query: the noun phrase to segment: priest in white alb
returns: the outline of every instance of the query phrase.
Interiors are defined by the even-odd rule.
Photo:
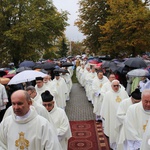
[[[100,113],[102,102],[101,89],[104,83],[108,82],[109,81],[107,77],[103,75],[103,72],[102,71],[98,71],[97,74],[97,75],[93,80],[92,84],[93,100],[93,107],[94,105],[93,113],[97,114],[96,115],[96,121],[100,121],[101,120]]]
[[[68,89],[67,96],[66,100],[70,100],[70,95],[69,97],[72,87],[72,82],[70,74],[66,72],[62,72],[60,75],[65,81],[66,84]]]
[[[93,65],[89,72],[85,77],[86,84],[85,85],[86,97],[87,95],[88,101],[90,101],[91,102],[93,98],[92,85],[93,80],[97,75],[94,65]]]
[[[146,131],[146,129],[150,116],[150,89],[146,89],[142,91],[141,102],[138,103],[130,106],[128,109],[125,119],[124,123],[125,135],[127,143],[126,147],[130,150],[135,149],[139,149],[141,145],[142,140],[144,132]],[[149,149],[144,149],[147,150]]]
[[[26,150],[24,149],[33,150],[62,150],[61,146],[59,143],[57,135],[56,135],[47,119],[37,114],[37,113],[34,107],[30,106],[30,97],[28,93],[23,90],[19,90],[14,92],[11,96],[11,100],[13,109],[13,113],[2,121],[0,125],[0,150]]]
[[[57,135],[63,150],[68,150],[68,140],[72,137],[69,121],[67,116],[65,112],[62,108],[56,106],[54,99],[53,101],[53,96],[48,92],[50,91],[44,91],[46,92],[42,93],[43,106],[45,106],[45,107],[49,113],[49,115],[52,119],[55,125],[57,131]]]
[[[120,88],[120,82],[117,80],[113,80],[111,84],[111,90],[105,93],[102,104],[101,113],[100,112],[103,121],[104,133],[109,139],[109,143],[111,148],[114,150],[116,150],[117,145],[117,141],[116,136],[117,138],[117,132],[113,129],[115,129],[116,117],[117,110],[120,103],[120,102],[129,97],[126,91],[125,90]]]
[[[51,81],[50,84],[48,84],[46,83],[45,85],[44,78],[40,77],[36,77],[36,83],[35,88],[36,90],[40,95],[47,90],[51,92],[50,93],[55,97],[58,93],[57,92],[56,86],[55,88],[52,83]]]
[[[60,76],[60,75],[57,71],[55,74],[55,78],[53,79],[52,84],[53,88],[55,88],[58,94],[54,96],[54,98],[56,102],[57,106],[63,108],[65,111],[66,103],[66,102],[68,90],[67,84],[66,84],[64,79],[61,77]]]
[[[121,102],[120,103],[120,104],[117,110],[116,124],[115,131],[116,129],[118,133],[117,142],[117,150],[123,149],[121,150],[126,150],[125,143],[126,142],[125,139],[124,125],[124,121],[127,111],[129,107],[130,106],[137,103],[141,101],[141,93],[139,89],[136,89],[136,90],[132,92],[130,97],[126,99],[125,99]]]

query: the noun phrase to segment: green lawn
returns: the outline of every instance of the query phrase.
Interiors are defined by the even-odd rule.
[[[74,83],[78,83],[78,81],[76,77],[76,70],[74,70],[72,78],[72,82]]]

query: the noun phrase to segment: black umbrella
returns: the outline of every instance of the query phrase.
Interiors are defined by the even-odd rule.
[[[141,58],[137,57],[133,57],[135,58],[130,58],[125,61],[124,64],[129,67],[136,68],[143,68],[147,67],[147,65],[145,61]]]
[[[31,68],[35,66],[35,62],[26,60],[22,62],[19,64],[19,67],[30,67]]]
[[[69,62],[65,62],[64,63],[63,62],[61,66],[63,67],[66,67],[73,66],[73,64]]]
[[[68,59],[75,58],[73,56],[69,56],[67,57]]]
[[[55,68],[53,72],[56,73],[69,73],[69,71],[65,69],[60,68],[56,68],[56,70]]]
[[[46,70],[51,70],[55,69],[56,64],[49,62],[45,62],[47,63],[42,64],[42,68]]]
[[[36,63],[34,67],[32,68],[35,69],[42,69],[43,65],[42,63]]]
[[[110,61],[103,61],[102,64],[102,68],[109,68]]]
[[[117,70],[118,66],[117,65],[114,61],[106,61],[102,62],[102,68],[108,68],[112,70],[113,72]]]

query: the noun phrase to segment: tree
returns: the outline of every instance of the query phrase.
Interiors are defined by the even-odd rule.
[[[60,42],[58,46],[58,50],[57,53],[59,57],[66,57],[67,55],[68,50],[68,46],[65,38],[61,38],[63,39],[60,39]]]
[[[79,3],[80,6],[79,11],[79,17],[76,22],[75,24],[77,25],[80,31],[84,34],[86,38],[83,43],[90,49],[91,53],[94,52],[95,54],[98,53],[101,47],[101,44],[98,39],[101,37],[101,31],[99,27],[99,25],[101,25],[105,24],[107,16],[108,16],[109,5],[106,2],[106,0],[80,0]]]
[[[67,13],[66,11],[58,12],[56,8],[54,6],[51,1],[47,0],[12,0],[8,0],[4,1],[2,0],[0,3],[0,32],[1,34],[0,39],[1,49],[0,47],[1,56],[6,56],[9,61],[13,61],[17,66],[20,61],[22,61],[25,59],[37,60],[43,51],[47,50],[48,49],[52,46],[52,42],[59,37],[62,36],[66,26],[67,26]]]
[[[136,55],[144,52],[145,51],[149,51],[150,43],[150,19],[149,21],[150,15],[150,10],[146,7],[147,3],[147,2],[144,3],[140,0],[123,0],[117,1],[119,0],[113,0],[115,1],[108,0],[108,2],[110,6],[110,14],[105,24],[100,26],[100,30],[102,31],[103,36],[99,38],[100,43],[102,44],[102,48],[101,48],[104,53],[108,53],[115,57],[120,55],[124,56],[127,55],[127,56],[131,55],[136,56]]]

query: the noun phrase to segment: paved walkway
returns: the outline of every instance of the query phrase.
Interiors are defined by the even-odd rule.
[[[70,99],[71,100],[67,101],[66,112],[68,117],[70,121],[89,120],[93,120],[95,119],[95,115],[93,113],[93,108],[91,103],[89,101],[88,103],[87,97],[86,97],[84,88],[78,83],[74,83],[72,87],[72,89],[70,95]]]

